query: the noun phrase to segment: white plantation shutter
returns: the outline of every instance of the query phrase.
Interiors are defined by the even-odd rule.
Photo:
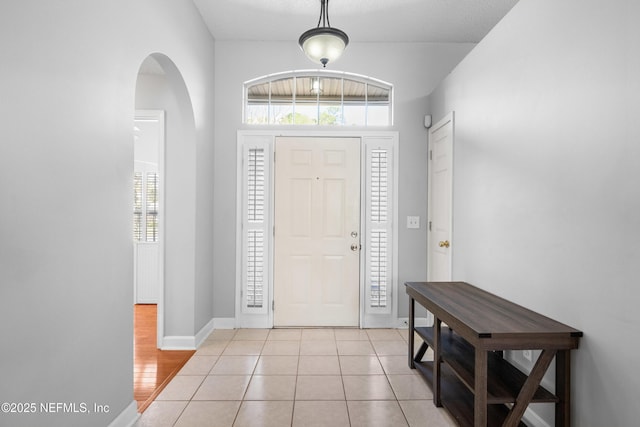
[[[146,238],[147,242],[158,242],[158,173],[154,172],[148,172],[146,175],[146,184],[145,188],[146,192]]]
[[[388,286],[387,263],[387,253],[388,249],[387,238],[387,234],[386,230],[371,230],[370,266],[370,307],[387,307],[387,290]]]
[[[392,271],[393,267],[392,261],[393,203],[392,194],[393,164],[392,160],[393,152],[391,144],[368,144],[366,162],[367,185],[366,204],[366,251],[365,284],[365,312],[373,314],[390,314],[392,307],[391,303],[393,279]]]
[[[133,239],[137,242],[142,240],[142,222],[143,200],[143,172],[134,172],[134,218]]]
[[[246,307],[251,308],[262,308],[264,303],[263,292],[265,282],[264,277],[264,234],[262,230],[248,230],[247,251],[248,249],[246,273],[247,278],[246,283]]]
[[[247,163],[247,220],[253,222],[263,222],[265,217],[265,156],[264,149],[253,148],[248,150]]]
[[[134,174],[134,219],[133,238],[135,242],[158,242],[158,230],[159,226],[158,219],[158,208],[159,204],[158,197],[158,191],[159,177],[157,172],[148,172],[136,171]]]
[[[243,254],[242,289],[242,310],[246,313],[267,313],[268,271],[268,200],[267,196],[269,173],[267,146],[245,146],[243,156],[243,235],[242,250]]]

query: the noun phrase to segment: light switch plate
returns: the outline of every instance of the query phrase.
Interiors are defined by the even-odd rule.
[[[420,217],[418,216],[407,216],[407,228],[412,229],[419,229],[420,227]]]

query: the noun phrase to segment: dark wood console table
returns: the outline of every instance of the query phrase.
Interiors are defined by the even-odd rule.
[[[570,426],[570,349],[577,349],[582,332],[463,282],[411,282],[404,285],[410,298],[409,315],[409,367],[418,369],[432,387],[434,404],[439,407],[444,405],[461,426],[523,426],[522,417],[530,402],[546,402],[555,404],[555,426]],[[542,350],[528,377],[502,357],[503,350]],[[434,315],[433,327],[415,327],[415,305],[416,301]],[[555,393],[550,392],[539,385],[554,357],[556,368]],[[413,330],[424,340],[418,351],[414,354],[414,335]],[[428,347],[432,348],[436,363],[422,360]]]

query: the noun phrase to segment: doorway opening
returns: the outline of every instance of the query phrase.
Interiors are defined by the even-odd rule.
[[[150,55],[142,62],[138,72],[135,91],[134,144],[134,169],[132,176],[134,267],[134,334],[134,396],[144,389],[146,396],[142,402],[137,398],[139,410],[143,410],[156,396],[191,355],[194,345],[183,338],[194,334],[189,321],[193,321],[195,309],[194,295],[195,222],[196,210],[195,195],[195,124],[191,100],[181,73],[168,57],[158,52]],[[167,169],[172,170],[170,175],[164,174]]]

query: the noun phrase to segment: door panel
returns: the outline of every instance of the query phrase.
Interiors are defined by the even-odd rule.
[[[274,290],[274,326],[359,326],[359,265],[360,199],[360,138],[304,138],[282,137],[276,139],[275,185]]]
[[[292,237],[310,237],[312,233],[311,225],[312,217],[312,199],[313,195],[312,191],[312,179],[305,179],[296,178],[290,180],[290,199],[297,202],[289,204],[289,208],[288,217],[291,222],[291,228],[290,232]]]
[[[323,196],[323,233],[325,237],[334,237],[339,238],[344,235],[345,231],[344,222],[346,218],[342,215],[334,215],[333,212],[344,212],[345,208],[344,203],[346,195],[345,182],[341,180],[326,179],[324,183]]]

